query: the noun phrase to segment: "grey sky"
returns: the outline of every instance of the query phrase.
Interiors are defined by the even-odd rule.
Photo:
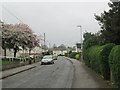
[[[32,29],[33,31],[39,35],[43,35],[43,33],[47,33],[46,34],[47,45],[49,43],[51,43],[52,46],[54,43],[58,45],[62,44],[69,45],[71,46],[76,44],[75,43],[80,41],[80,30],[76,26],[80,24],[81,25],[82,25],[83,32],[88,31],[88,32],[92,32],[94,33],[100,30],[98,23],[94,18],[94,13],[98,14],[98,15],[105,10],[108,10],[109,8],[107,4],[109,2],[30,2],[20,2],[16,3],[14,2],[11,2],[7,3],[3,3],[4,6],[16,16],[21,19],[24,23],[29,25]],[[7,23],[18,23],[21,21],[19,21],[13,16],[9,13],[3,8],[3,20]]]

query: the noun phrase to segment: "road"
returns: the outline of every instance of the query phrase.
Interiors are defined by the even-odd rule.
[[[58,60],[55,60],[55,64],[49,65],[40,65],[40,63],[37,63],[36,65],[37,67],[32,69],[15,75],[7,78],[3,79],[2,84],[3,88],[90,88],[88,87],[95,88],[100,88],[108,87],[108,85],[101,79],[96,75],[95,74],[94,72],[90,70],[81,63],[76,60],[69,60],[64,57],[59,57]]]
[[[64,59],[62,56],[61,58],[57,58],[59,59],[55,61],[55,64],[49,65],[40,65],[40,63],[38,63],[37,67],[28,71],[24,72],[21,73],[10,77],[5,79],[3,79],[3,88],[59,88],[64,87],[62,88],[67,88],[71,87],[72,80],[71,80],[73,77],[73,67],[69,61]]]

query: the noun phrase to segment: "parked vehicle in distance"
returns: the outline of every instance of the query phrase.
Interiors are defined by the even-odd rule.
[[[59,54],[58,56],[65,56],[63,54]]]
[[[45,55],[41,61],[41,65],[46,64],[54,64],[54,60],[52,55],[46,55],[46,57]]]
[[[58,56],[57,55],[53,55],[53,60],[57,60]]]

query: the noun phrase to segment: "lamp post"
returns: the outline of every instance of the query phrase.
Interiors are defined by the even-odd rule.
[[[80,38],[81,46],[81,61],[83,61],[83,55],[82,52],[83,54],[82,49],[83,49],[82,42],[83,42],[82,39],[82,26],[80,25],[78,25],[76,26],[80,28],[80,34],[81,40]]]

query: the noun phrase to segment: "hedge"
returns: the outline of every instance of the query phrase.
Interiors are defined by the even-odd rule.
[[[100,73],[99,64],[99,63],[98,59],[99,61],[98,56],[100,54],[98,54],[100,50],[101,47],[99,46],[93,46],[91,47],[86,50],[84,50],[83,55],[85,64],[93,69],[97,72]]]
[[[88,59],[90,65],[88,65],[98,73],[100,73],[100,63],[99,59],[100,61],[99,57],[100,49],[101,51],[101,46],[94,46],[90,48],[89,47],[88,57],[89,61]]]
[[[101,74],[105,80],[110,80],[110,72],[109,59],[109,55],[111,51],[111,49],[116,45],[112,43],[108,43],[110,44],[103,45],[100,52],[99,58],[100,60],[99,59],[100,63],[100,68]]]
[[[93,46],[91,47],[86,50],[84,50],[83,55],[85,64],[94,70],[99,74],[103,76],[104,79],[109,80],[110,78],[110,69],[109,62],[109,58],[108,58],[112,48],[116,45],[114,44],[110,43],[102,46],[97,46],[99,45]]]
[[[85,63],[88,67],[90,67],[90,63],[89,54],[90,50],[88,49],[83,48],[83,59]]]
[[[111,51],[109,57],[109,62],[112,73],[113,78],[112,76],[114,86],[120,88],[120,45],[118,45],[114,47]]]
[[[78,59],[79,61],[80,57],[80,52],[71,52],[69,56],[71,58]]]

